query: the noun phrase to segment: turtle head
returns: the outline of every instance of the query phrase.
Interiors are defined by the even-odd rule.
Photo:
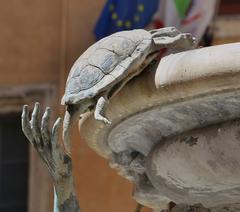
[[[69,155],[71,153],[70,136],[72,127],[75,122],[80,116],[81,111],[80,109],[80,105],[67,105],[66,108],[63,124],[63,140],[65,148],[65,149]]]
[[[155,37],[165,37],[163,36],[170,37],[174,37],[179,34],[180,34],[180,32],[177,28],[173,27],[166,27],[164,28],[154,29],[149,31],[152,35],[153,39]]]

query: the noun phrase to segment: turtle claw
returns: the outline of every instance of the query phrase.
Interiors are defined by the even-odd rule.
[[[95,114],[95,119],[102,122],[107,125],[111,125],[111,121],[104,117],[99,115],[100,116],[96,116]]]
[[[106,118],[104,118],[103,122],[108,125],[112,125],[110,124],[113,123]]]
[[[194,37],[189,33],[181,33],[183,34],[179,34],[179,42],[180,40],[178,48],[185,49],[192,49],[196,47],[196,38]]]

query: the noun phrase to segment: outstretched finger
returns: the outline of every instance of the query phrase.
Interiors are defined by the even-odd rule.
[[[55,122],[52,129],[52,137],[51,135],[52,145],[53,149],[56,148],[58,142],[59,132],[61,124],[61,118],[59,117]]]
[[[41,128],[41,134],[43,143],[45,146],[49,146],[50,142],[49,144],[50,140],[50,133],[49,129],[50,115],[51,110],[48,106],[45,111],[42,119]]]
[[[31,122],[30,120],[31,124],[32,133],[37,145],[41,146],[41,136],[39,124],[39,117],[40,109],[40,105],[37,101],[37,103],[35,103],[34,109],[32,113]]]
[[[24,134],[30,142],[32,145],[34,141],[34,140],[31,129],[29,118],[29,114],[28,105],[24,105],[23,107],[21,119],[22,126],[22,130]]]

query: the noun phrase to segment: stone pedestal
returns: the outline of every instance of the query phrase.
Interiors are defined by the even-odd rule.
[[[139,76],[130,81],[119,93],[110,100],[106,115],[111,119],[113,124],[109,126],[95,120],[92,114],[87,114],[80,124],[80,132],[82,137],[96,152],[110,161],[111,167],[116,168],[120,175],[135,183],[134,197],[137,201],[159,211],[168,208],[168,203],[172,201],[178,204],[192,204],[201,203],[207,208],[219,207],[223,204],[232,204],[240,201],[240,108],[240,43],[230,44],[188,51],[168,56],[150,66]],[[219,211],[223,210],[211,209],[211,211]]]

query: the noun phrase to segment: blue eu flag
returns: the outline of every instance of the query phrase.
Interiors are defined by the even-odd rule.
[[[159,2],[159,0],[108,0],[96,25],[94,32],[98,40],[113,33],[118,31],[134,29],[140,28],[144,28],[151,21],[154,14],[157,10]]]

